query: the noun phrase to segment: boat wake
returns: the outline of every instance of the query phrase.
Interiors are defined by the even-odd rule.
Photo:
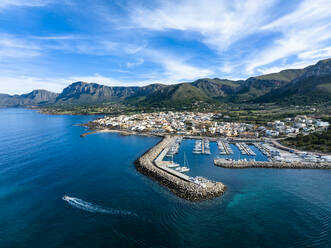
[[[80,209],[86,211],[94,213],[98,213],[116,215],[123,215],[138,216],[134,213],[129,211],[123,210],[118,210],[110,208],[104,208],[98,205],[93,204],[85,201],[81,199],[64,195],[62,198],[63,200],[67,202],[72,206]]]

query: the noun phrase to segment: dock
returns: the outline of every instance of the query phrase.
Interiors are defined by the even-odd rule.
[[[211,154],[210,149],[210,144],[209,139],[198,139],[195,141],[195,145],[192,153],[195,154],[206,154],[210,155]]]
[[[241,142],[235,143],[236,147],[237,146],[241,153],[245,155],[249,155],[256,156],[255,152],[253,152],[249,146],[245,143]]]
[[[254,142],[253,145],[259,149],[262,153],[263,154],[269,158],[271,155],[270,150],[262,143]]]
[[[183,180],[188,181],[190,177],[186,175],[171,168],[172,162],[170,161],[165,161],[163,160],[164,158],[171,148],[174,141],[172,141],[166,146],[165,147],[156,158],[154,161],[155,166],[162,170],[175,176]]]
[[[203,144],[203,148],[204,148],[202,153],[205,154],[209,155],[211,154],[210,149],[210,143],[208,139],[203,139],[203,143],[201,144]]]
[[[233,152],[231,148],[228,143],[223,140],[217,140],[218,149],[219,149],[221,155],[226,155],[233,154]]]

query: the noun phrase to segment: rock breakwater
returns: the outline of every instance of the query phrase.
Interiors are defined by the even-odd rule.
[[[180,197],[192,201],[199,201],[208,199],[213,198],[219,196],[223,194],[226,188],[226,186],[220,182],[208,181],[204,187],[193,182],[185,180],[169,173],[156,165],[154,161],[163,150],[172,141],[172,137],[166,136],[155,146],[149,150],[139,158],[135,162],[137,170],[143,174],[149,177],[158,182]]]
[[[280,169],[278,168],[291,169],[331,169],[331,163],[323,162],[319,163],[305,162],[293,162],[289,163],[285,162],[280,162],[272,161],[268,162],[250,161],[227,161],[223,159],[214,159],[214,164],[221,167],[228,168],[275,168]]]

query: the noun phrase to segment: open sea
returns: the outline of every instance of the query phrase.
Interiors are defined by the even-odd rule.
[[[218,156],[217,143],[211,143],[211,155],[193,155],[192,151],[194,144],[194,140],[184,140],[175,161],[182,163],[184,151],[191,170],[188,175],[199,175],[222,182],[227,185],[227,192],[221,197],[203,202],[193,203],[179,198],[157,183],[137,172],[133,161],[161,139],[153,137],[125,136],[109,133],[95,134],[79,138],[86,128],[75,125],[88,122],[96,116],[54,116],[40,114],[34,110],[18,109],[0,109],[0,248],[21,247],[80,247],[191,247],[251,247],[271,248],[276,247],[331,247],[331,170],[285,169],[224,169],[213,165],[213,158]]]

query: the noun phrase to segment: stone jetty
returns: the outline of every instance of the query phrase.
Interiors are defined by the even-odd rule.
[[[149,150],[139,158],[135,162],[137,170],[143,174],[149,177],[158,182],[180,197],[192,201],[199,201],[208,199],[213,198],[219,196],[223,194],[226,188],[226,186],[220,182],[216,182],[208,180],[202,186],[190,180],[189,176],[179,173],[171,173],[172,170],[166,167],[163,167],[158,164],[154,160],[159,159],[159,155],[163,153],[166,148],[172,143],[174,138],[169,136],[165,136],[159,143]]]
[[[331,169],[331,163],[325,162],[316,163],[308,162],[290,162],[292,163],[282,162],[270,161],[266,162],[258,161],[230,161],[223,159],[214,159],[214,164],[221,167],[228,168],[275,168],[280,169],[278,168],[291,169]]]

